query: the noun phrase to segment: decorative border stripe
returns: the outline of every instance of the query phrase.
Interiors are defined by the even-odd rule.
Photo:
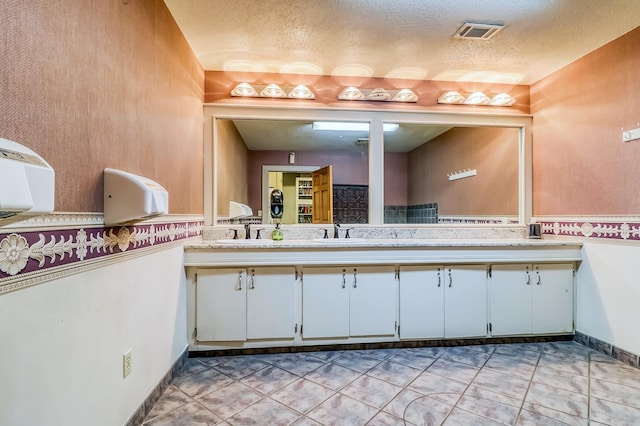
[[[509,224],[518,224],[519,220],[517,216],[445,216],[438,216],[438,223],[441,224]]]
[[[65,267],[81,268],[104,258],[119,257],[125,253],[137,252],[160,246],[169,245],[184,240],[202,235],[203,221],[182,221],[178,219],[167,222],[147,222],[129,226],[106,227],[102,226],[66,226],[56,229],[30,229],[26,228],[2,230],[11,232],[7,234],[0,233],[0,293],[24,287],[17,282],[26,279],[33,282],[33,275],[44,271],[53,272]]]
[[[640,241],[640,221],[637,217],[630,220],[621,220],[617,218],[610,220],[599,218],[580,218],[576,219],[566,218],[559,218],[555,220],[548,218],[538,218],[543,235],[565,236],[628,241]]]

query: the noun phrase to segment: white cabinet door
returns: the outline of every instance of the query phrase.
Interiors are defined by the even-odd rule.
[[[399,284],[400,309],[399,334],[401,339],[440,338],[444,337],[444,266],[401,266]]]
[[[396,331],[398,303],[398,293],[395,266],[364,266],[362,267],[352,267],[347,269],[350,288],[350,313],[349,330],[350,336],[394,336]]]
[[[487,336],[487,282],[485,265],[462,265],[457,267],[445,267],[445,338]]]
[[[248,268],[247,273],[247,339],[272,339],[293,338],[295,333],[295,267],[263,267],[261,268]]]
[[[197,333],[196,340],[201,341],[246,341],[246,274],[244,268],[229,268],[227,269],[198,269],[196,285],[196,323]]]
[[[573,332],[573,321],[574,305],[573,264],[537,264],[532,267],[534,272],[533,281],[533,304],[534,308],[533,323],[533,334]]]
[[[347,281],[347,268],[337,267],[310,267],[303,270],[302,298],[303,338],[315,338],[348,337],[349,333],[349,285]]]
[[[533,301],[532,292],[533,276],[532,265],[522,264],[512,265],[492,265],[490,284],[491,327],[492,335],[508,335],[531,334],[533,319]]]

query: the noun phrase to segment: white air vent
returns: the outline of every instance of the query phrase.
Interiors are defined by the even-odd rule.
[[[488,40],[504,27],[503,25],[480,24],[474,23],[465,23],[456,33],[453,38],[459,38],[475,40]]]

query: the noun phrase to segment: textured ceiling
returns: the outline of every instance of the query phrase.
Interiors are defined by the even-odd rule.
[[[262,72],[400,78],[413,79],[513,83],[529,85],[640,25],[640,0],[232,0],[164,0],[205,70]],[[505,25],[491,40],[464,40],[451,38],[464,22]]]

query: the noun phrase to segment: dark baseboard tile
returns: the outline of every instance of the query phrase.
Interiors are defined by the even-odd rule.
[[[126,426],[137,426],[141,425],[148,414],[163,394],[185,363],[188,358],[188,350],[185,350],[176,361],[168,372],[164,376],[139,407],[126,424]]]
[[[189,358],[245,355],[288,353],[323,351],[333,351],[379,349],[413,348],[426,347],[444,347],[477,345],[498,344],[531,343],[541,343],[546,342],[571,341],[575,337],[571,334],[565,334],[561,335],[537,336],[480,338],[474,339],[444,339],[386,342],[374,343],[360,343],[344,344],[297,346],[290,346],[266,348],[190,351]]]
[[[620,348],[596,338],[577,331],[576,330],[574,341],[613,358],[619,361],[636,368],[640,368],[640,356]]]

